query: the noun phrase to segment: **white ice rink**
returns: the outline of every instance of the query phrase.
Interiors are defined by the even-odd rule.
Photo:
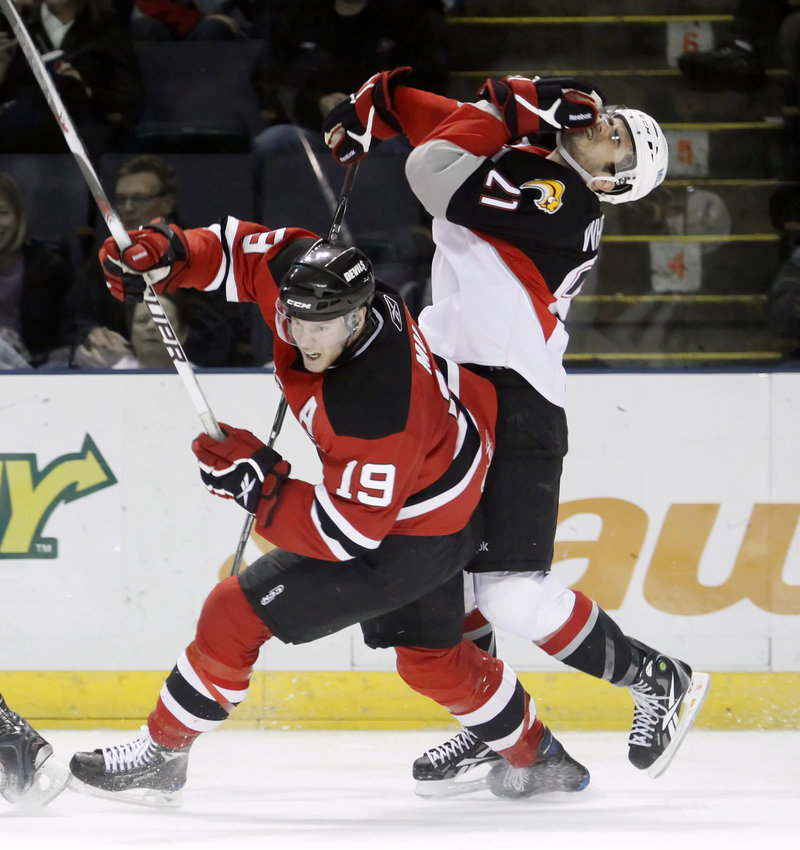
[[[631,768],[626,759],[626,733],[562,732],[559,737],[571,753],[589,767],[593,779],[588,789],[576,795],[553,795],[522,801],[499,801],[487,791],[436,802],[415,797],[409,767],[415,755],[446,738],[441,732],[219,731],[201,737],[192,752],[183,808],[156,810],[65,792],[37,816],[19,814],[0,798],[0,849],[5,850],[148,850],[152,848],[235,850],[472,850],[716,850],[796,850],[800,845],[800,731],[691,732],[668,772],[655,781]],[[45,732],[60,757],[68,759],[72,751],[131,740],[135,732],[102,730]]]

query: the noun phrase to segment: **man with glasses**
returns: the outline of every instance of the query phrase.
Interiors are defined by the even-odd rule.
[[[73,324],[72,338],[76,347],[73,356],[74,363],[85,368],[110,368],[131,351],[128,315],[124,305],[108,296],[106,282],[95,251],[92,250],[73,293],[71,309]],[[116,174],[113,202],[126,230],[133,230],[158,218],[173,222],[178,185],[175,170],[161,158],[146,153],[134,157],[121,165]]]
[[[131,336],[134,309],[109,297],[103,272],[94,250],[87,262],[72,297],[73,341],[75,347],[72,358],[72,364],[82,368],[128,368],[123,365],[132,355]],[[112,201],[126,230],[134,230],[155,220],[175,223],[178,181],[175,169],[165,160],[150,154],[140,154],[124,162],[117,171]],[[185,347],[190,360],[199,366],[220,367],[235,365],[237,342],[249,332],[249,314],[243,315],[222,299],[198,298],[195,293],[186,293],[181,310],[186,338]]]
[[[493,626],[524,637],[569,666],[630,690],[635,704],[628,759],[654,777],[664,772],[696,715],[708,689],[708,676],[630,637],[593,600],[564,586],[551,573],[563,459],[567,449],[564,354],[569,339],[563,319],[596,260],[603,224],[601,202],[620,203],[640,199],[663,181],[668,161],[667,141],[656,121],[639,110],[604,105],[601,95],[588,84],[574,79],[509,77],[485,81],[476,103],[461,103],[402,85],[407,68],[378,73],[326,117],[322,129],[337,162],[350,165],[383,140],[403,133],[414,147],[405,169],[409,184],[433,218],[432,304],[420,315],[420,325],[434,351],[479,373],[494,384],[498,395],[497,443],[482,502],[486,517],[485,535],[467,574],[468,602],[465,632],[486,649],[494,650]],[[466,729],[451,740],[426,752],[413,765],[419,795],[446,795],[468,786],[478,764],[498,758]],[[530,144],[527,136],[556,131],[554,150]]]

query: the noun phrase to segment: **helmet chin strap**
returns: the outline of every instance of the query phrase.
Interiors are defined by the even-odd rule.
[[[609,180],[613,182],[613,177],[609,176],[593,176],[577,162],[573,156],[567,151],[562,142],[562,132],[556,134],[556,146],[559,153],[563,158],[581,177],[587,186],[594,192],[599,195],[601,199],[603,195],[608,194],[603,190],[594,188],[593,183],[596,181],[608,182]]]

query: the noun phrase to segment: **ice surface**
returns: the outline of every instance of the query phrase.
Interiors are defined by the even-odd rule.
[[[448,737],[442,732],[267,731],[253,732],[221,730],[201,737],[193,749],[182,809],[148,809],[66,791],[38,815],[22,815],[0,798],[0,849],[5,850],[149,850],[153,848],[236,850],[484,850],[723,850],[795,850],[800,844],[800,731],[691,732],[667,773],[653,781],[627,764],[625,732],[569,732],[557,734],[570,753],[589,767],[593,780],[585,792],[515,801],[498,800],[485,792],[437,801],[415,797],[409,768],[416,755]],[[73,751],[132,740],[135,731],[42,731],[65,761]]]

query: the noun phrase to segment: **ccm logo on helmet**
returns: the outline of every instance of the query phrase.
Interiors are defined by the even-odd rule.
[[[309,309],[312,307],[311,303],[299,301],[294,299],[288,298],[286,300],[287,305],[299,308],[305,309]]]
[[[343,273],[344,282],[349,282],[359,274],[366,271],[366,266],[363,260],[359,260],[353,267]]]

